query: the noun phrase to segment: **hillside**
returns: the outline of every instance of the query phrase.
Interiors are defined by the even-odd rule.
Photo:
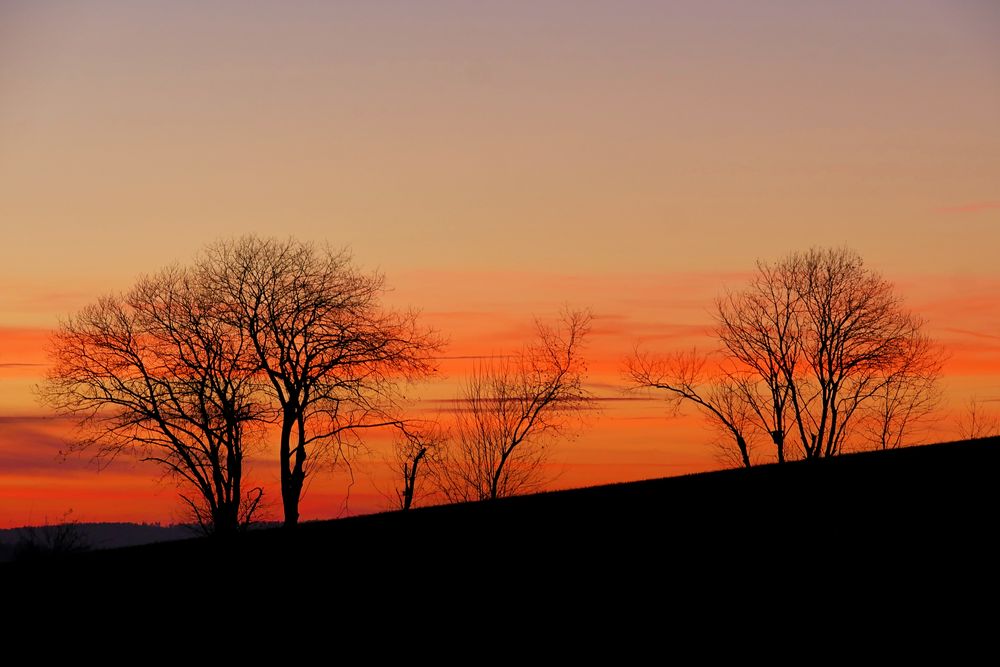
[[[73,525],[73,529],[83,543],[92,549],[112,549],[187,538],[194,534],[193,528],[177,525],[140,524],[125,522],[80,522]],[[12,559],[15,545],[24,540],[34,540],[44,544],[50,544],[60,525],[43,525],[5,529],[0,529],[0,563]]]
[[[289,572],[306,572],[308,581],[342,590],[391,591],[403,586],[461,591],[467,587],[522,585],[526,582],[563,589],[580,586],[618,587],[648,580],[689,587],[736,581],[765,581],[778,575],[787,580],[876,575],[903,586],[901,565],[924,570],[925,577],[959,565],[968,572],[986,564],[996,527],[1000,437],[980,440],[849,455],[826,461],[793,463],[538,494],[485,503],[473,503],[302,524],[293,534],[279,529],[257,531],[229,544],[196,539],[88,553],[49,563],[0,565],[0,576],[29,571],[72,579],[80,575],[108,577],[134,571],[153,573],[162,581],[195,581],[224,568],[225,577],[249,577],[261,584],[281,585]]]

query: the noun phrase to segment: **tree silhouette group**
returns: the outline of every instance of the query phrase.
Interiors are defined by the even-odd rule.
[[[296,525],[305,478],[320,460],[345,456],[366,429],[400,425],[397,384],[433,373],[432,355],[441,344],[431,331],[420,328],[414,313],[393,311],[382,306],[383,277],[356,270],[347,254],[294,241],[274,241],[247,237],[210,246],[191,267],[173,267],[141,280],[126,294],[105,297],[67,320],[54,335],[53,364],[41,395],[58,412],[77,417],[80,425],[73,449],[95,448],[103,460],[125,452],[162,465],[198,495],[183,495],[196,520],[213,533],[230,533],[246,526],[260,502],[261,489],[246,490],[242,479],[246,454],[260,445],[270,425],[278,429],[282,508],[286,527]]]
[[[883,449],[900,446],[907,431],[930,414],[940,398],[937,383],[944,359],[942,350],[925,335],[923,321],[907,309],[891,283],[866,265],[858,254],[846,249],[818,249],[792,254],[774,263],[760,262],[745,288],[727,293],[716,302],[715,332],[721,347],[712,353],[684,352],[658,357],[638,349],[627,363],[627,375],[634,388],[665,391],[675,404],[687,402],[697,405],[726,433],[742,465],[750,467],[752,442],[761,439],[771,440],[778,463],[788,459],[790,445],[795,455],[808,459],[835,456],[848,448],[868,445]]]
[[[190,265],[172,267],[142,278],[124,294],[105,296],[66,320],[53,335],[52,366],[39,394],[57,413],[73,416],[79,426],[70,449],[95,451],[101,463],[123,454],[158,463],[180,480],[191,517],[208,532],[228,535],[246,527],[259,509],[263,491],[245,480],[245,461],[276,438],[284,525],[296,526],[305,482],[321,463],[351,459],[372,430],[393,430],[399,506],[405,510],[430,494],[451,501],[492,499],[537,488],[546,480],[541,471],[553,438],[567,432],[590,405],[583,348],[593,320],[589,311],[567,309],[556,323],[536,322],[536,337],[517,352],[478,361],[463,386],[450,424],[407,419],[401,387],[432,375],[444,341],[412,312],[385,307],[383,276],[358,270],[348,253],[307,243],[247,237],[209,245]],[[716,303],[717,351],[654,355],[638,348],[624,365],[630,387],[663,391],[675,405],[697,405],[723,433],[738,464],[753,466],[755,446],[769,440],[776,460],[829,457],[858,446],[893,448],[937,405],[942,355],[890,284],[849,249],[819,250],[792,254],[774,263],[761,262],[745,287],[725,293]]]

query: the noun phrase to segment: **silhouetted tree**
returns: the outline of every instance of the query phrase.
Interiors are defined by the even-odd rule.
[[[776,263],[758,262],[757,270],[744,289],[728,293],[717,302],[717,331],[723,358],[712,384],[727,387],[727,394],[744,406],[734,412],[750,416],[753,429],[767,435],[775,445],[778,462],[786,459],[790,431],[798,437],[796,443],[805,459],[840,454],[859,421],[867,428],[871,440],[881,447],[897,446],[915,424],[926,417],[936,402],[936,384],[941,368],[941,352],[922,332],[923,322],[906,309],[890,283],[865,265],[855,252],[845,249],[816,249],[790,255]],[[707,401],[691,391],[677,394],[704,407]],[[632,375],[633,385],[648,385],[651,378]],[[637,353],[628,368],[643,368]]]
[[[958,421],[958,429],[961,439],[974,439],[1000,435],[1000,416],[997,412],[986,409],[982,400],[977,397],[973,397],[969,401],[965,412]]]
[[[904,436],[912,438],[915,429],[929,422],[933,417],[942,397],[939,380],[945,359],[944,351],[926,336],[918,333],[905,342],[909,349],[904,351],[900,363],[885,376],[881,384],[866,404],[862,420],[863,435],[876,449],[891,449],[904,445]]]
[[[39,394],[56,412],[78,419],[79,428],[70,450],[93,450],[100,466],[123,453],[162,465],[195,492],[181,495],[203,524],[219,534],[232,532],[249,522],[261,492],[258,488],[244,496],[243,464],[248,442],[262,414],[253,397],[257,392],[256,362],[249,339],[242,330],[229,326],[221,316],[218,300],[186,270],[172,268],[142,279],[128,293],[104,297],[61,324],[52,338],[52,366]]]
[[[790,410],[789,405],[794,386],[787,378],[797,374],[804,344],[797,306],[800,302],[790,274],[781,267],[758,262],[757,271],[750,279],[748,287],[743,291],[729,294],[717,301],[717,333],[730,364],[726,374],[736,377],[741,397],[749,407],[759,428],[767,433],[774,445],[778,462],[785,461],[785,442]]]
[[[421,426],[409,425],[398,430],[397,436],[393,444],[393,460],[391,464],[397,479],[402,484],[395,490],[398,509],[409,510],[416,501],[430,493],[431,484],[427,480],[440,474],[439,468],[448,436],[447,432],[435,421]]]
[[[247,336],[256,364],[267,384],[267,396],[279,428],[279,467],[285,526],[296,526],[305,480],[317,463],[336,461],[361,443],[361,433],[369,429],[401,425],[398,404],[400,382],[422,378],[434,371],[431,355],[442,345],[434,333],[420,327],[415,313],[391,311],[380,304],[385,282],[380,274],[362,272],[353,265],[347,253],[292,240],[283,241],[246,238],[218,243],[209,248],[198,265],[200,279],[217,299],[228,324]]]
[[[455,427],[441,469],[439,483],[444,494],[452,501],[492,499],[512,495],[535,488],[545,479],[542,470],[550,437],[563,432],[588,404],[590,397],[583,385],[586,368],[582,355],[583,342],[590,329],[592,317],[588,311],[567,311],[555,326],[536,321],[537,339],[513,356],[497,357],[478,363],[466,383],[458,403]]]
[[[806,459],[840,454],[851,431],[853,417],[895,378],[906,376],[900,369],[925,365],[914,357],[928,353],[932,347],[916,343],[921,336],[922,321],[905,308],[890,282],[865,265],[858,253],[845,249],[816,249],[793,254],[772,266],[760,262],[757,279],[746,291],[729,296],[719,304],[719,331],[725,347],[732,352],[744,347],[749,357],[756,351],[769,381],[777,373],[776,385],[784,384],[800,444]],[[761,318],[750,318],[762,326],[745,328],[745,306],[763,292],[782,295],[781,306]],[[793,342],[782,342],[782,337],[789,337]]]
[[[729,438],[737,450],[739,463],[746,467],[751,467],[750,435],[751,407],[744,394],[744,389],[737,380],[720,373],[713,376],[706,371],[709,361],[707,356],[698,354],[697,350],[660,357],[655,357],[637,349],[635,353],[626,363],[626,376],[632,389],[664,390],[675,411],[679,411],[685,403],[694,404],[707,416],[709,420]]]

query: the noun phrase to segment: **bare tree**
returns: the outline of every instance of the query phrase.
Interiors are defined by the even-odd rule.
[[[393,446],[393,460],[391,464],[396,477],[401,483],[401,487],[396,489],[396,498],[398,509],[408,510],[418,501],[433,493],[433,479],[437,479],[448,437],[447,433],[438,422],[429,422],[422,425],[409,424],[405,427],[398,430]]]
[[[984,401],[975,396],[969,400],[966,411],[959,420],[958,425],[959,434],[962,439],[976,439],[1000,435],[1000,415],[995,411],[991,411],[984,408]]]
[[[216,533],[232,533],[249,522],[261,496],[260,488],[244,493],[243,461],[262,414],[253,397],[257,392],[256,366],[247,336],[221,319],[217,301],[184,270],[172,268],[142,280],[127,294],[102,298],[62,324],[54,334],[51,353],[53,364],[39,395],[59,413],[77,417],[80,427],[70,450],[95,450],[100,465],[123,453],[164,466],[194,492],[181,494],[204,528]]]
[[[229,325],[245,333],[268,387],[268,395],[279,429],[279,462],[284,524],[290,527],[299,523],[299,504],[307,477],[320,462],[337,462],[363,443],[361,435],[365,430],[399,425],[400,382],[421,378],[434,372],[431,355],[442,345],[434,333],[419,326],[415,312],[393,312],[380,304],[385,288],[383,276],[358,270],[347,253],[292,240],[283,241],[246,238],[218,243],[208,249],[198,266],[199,276],[224,307]]]
[[[716,333],[729,359],[731,369],[727,372],[761,429],[769,435],[776,448],[777,462],[785,462],[785,442],[790,410],[789,405],[796,387],[788,377],[798,377],[803,342],[799,308],[801,301],[791,276],[780,267],[773,267],[758,261],[758,271],[750,280],[748,288],[741,292],[731,292],[717,301],[717,322]]]
[[[494,357],[477,365],[466,383],[458,403],[454,434],[443,462],[440,483],[443,492],[452,501],[494,499],[535,489],[546,480],[542,467],[552,437],[561,433],[578,418],[591,399],[583,384],[586,370],[582,354],[583,341],[590,329],[592,317],[588,311],[566,311],[555,326],[536,321],[537,339],[515,355]]]
[[[707,411],[732,434],[742,453],[751,431],[767,435],[774,444],[779,463],[788,457],[790,443],[807,459],[839,454],[857,431],[856,422],[866,427],[873,443],[881,447],[897,446],[914,426],[927,418],[937,401],[937,381],[941,368],[941,352],[922,333],[923,322],[906,309],[891,284],[864,264],[859,255],[847,249],[816,249],[790,255],[775,263],[759,262],[746,288],[728,293],[717,302],[717,332],[723,357],[716,378],[703,377],[700,364],[677,357],[665,365],[649,365],[637,354],[626,367],[633,385],[665,389]],[[750,417],[739,430],[732,415]],[[712,398],[702,386],[715,388]]]
[[[698,407],[708,418],[710,422],[730,438],[740,464],[746,467],[751,467],[750,426],[753,415],[745,394],[746,388],[735,378],[720,372],[713,377],[707,371],[709,359],[695,350],[674,354],[664,357],[654,357],[637,349],[634,355],[626,361],[625,373],[632,389],[660,390],[668,393],[668,401],[676,412],[686,403],[691,403]],[[727,447],[723,447],[724,452],[734,451]]]
[[[758,263],[758,272],[746,290],[728,296],[719,303],[719,337],[735,361],[755,374],[773,399],[770,405],[776,443],[785,439],[782,423],[787,409],[805,458],[815,458],[839,454],[844,447],[860,409],[890,385],[910,376],[903,369],[924,368],[925,383],[907,383],[922,396],[931,390],[940,367],[918,357],[929,353],[930,347],[919,342],[923,323],[906,309],[890,283],[866,266],[858,254],[846,249],[816,249],[803,253],[795,253],[773,265]],[[893,418],[896,426],[913,422]],[[898,428],[895,438],[903,438],[903,431]]]
[[[905,343],[907,347],[898,366],[888,372],[866,406],[862,421],[863,434],[869,443],[878,449],[892,449],[904,445],[904,437],[912,438],[915,429],[930,422],[933,418],[942,396],[938,382],[945,358],[943,350],[923,334],[916,334]]]

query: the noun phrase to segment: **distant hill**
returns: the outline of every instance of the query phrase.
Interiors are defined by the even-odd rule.
[[[322,589],[338,600],[365,600],[389,607],[427,595],[473,597],[467,603],[488,604],[491,596],[521,596],[529,606],[538,595],[642,594],[649,586],[670,594],[743,596],[745,601],[772,594],[776,582],[795,585],[797,595],[838,595],[841,586],[886,589],[897,596],[992,571],[1000,473],[1000,438],[847,455],[817,462],[799,462],[546,493],[499,500],[305,523],[293,531],[269,528],[229,541],[194,539],[80,554],[40,565],[8,564],[0,567],[0,576],[39,569],[70,582],[84,574],[102,573],[101,582],[130,571],[154,572],[159,586],[217,578],[296,596],[317,596]]]
[[[86,545],[92,549],[108,549],[189,538],[195,535],[190,528],[178,525],[164,526],[153,524],[142,524],[123,522],[102,522],[82,523],[71,524]],[[15,545],[22,540],[32,537],[43,541],[60,528],[61,524],[44,526],[22,527],[10,529],[0,529],[0,563],[11,559]]]

